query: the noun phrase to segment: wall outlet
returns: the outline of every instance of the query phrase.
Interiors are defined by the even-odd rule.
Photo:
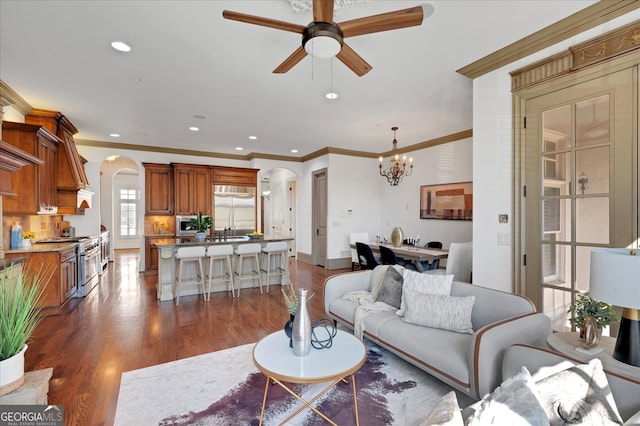
[[[511,237],[509,233],[498,233],[498,239],[497,244],[501,246],[507,246],[511,245]]]

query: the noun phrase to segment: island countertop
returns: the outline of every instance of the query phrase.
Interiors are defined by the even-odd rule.
[[[196,241],[195,238],[183,237],[171,237],[173,238],[158,239],[151,244],[159,248],[164,247],[200,246],[221,245],[229,244],[233,245],[249,243],[263,243],[285,241],[292,241],[294,238],[263,238],[253,239],[246,237],[228,237],[227,240],[222,240],[211,238],[207,238],[205,241],[201,242]]]

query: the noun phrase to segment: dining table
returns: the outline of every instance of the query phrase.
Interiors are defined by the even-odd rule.
[[[384,246],[394,251],[397,257],[401,258],[405,261],[413,263],[418,272],[424,272],[424,267],[422,266],[422,262],[429,261],[430,262],[436,260],[448,258],[448,250],[423,247],[408,245],[402,245],[398,247],[394,246],[391,244],[372,242],[365,243],[370,247],[374,254],[380,254],[379,246]],[[356,248],[356,244],[350,244],[351,248]]]

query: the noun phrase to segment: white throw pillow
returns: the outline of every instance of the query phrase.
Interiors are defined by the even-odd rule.
[[[402,316],[404,315],[406,303],[405,290],[408,290],[423,294],[450,295],[453,279],[453,275],[441,275],[423,274],[415,271],[404,269],[402,273],[403,275],[403,293],[401,299],[401,305],[397,315]]]
[[[420,425],[421,426],[464,426],[464,424],[457,399],[455,392],[451,391],[440,399],[439,401]]]
[[[405,314],[403,320],[408,323],[462,333],[469,334],[473,334],[473,327],[471,318],[473,306],[475,301],[475,296],[454,297],[452,296],[423,294],[407,289],[403,289],[403,298],[406,293],[406,298]]]
[[[516,426],[548,426],[549,422],[545,411],[538,401],[534,383],[527,368],[523,366],[521,372],[506,380],[489,395],[484,397],[479,407],[467,420],[467,426],[505,425]]]

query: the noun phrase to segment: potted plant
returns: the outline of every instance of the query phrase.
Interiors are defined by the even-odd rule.
[[[585,294],[579,296],[574,304],[571,305],[568,311],[572,315],[569,321],[574,326],[580,329],[581,340],[584,338],[585,321],[591,316],[595,322],[598,330],[598,341],[604,326],[617,322],[620,318],[611,305],[597,300]]]
[[[206,238],[208,231],[213,225],[211,216],[203,216],[201,212],[198,212],[196,217],[191,220],[192,227],[196,230],[196,241],[200,242],[204,242]]]
[[[24,354],[27,348],[27,343],[31,335],[41,320],[38,304],[43,294],[45,284],[53,272],[46,273],[41,269],[38,273],[32,274],[20,270],[0,271],[0,396],[9,393],[21,386],[24,381]]]

